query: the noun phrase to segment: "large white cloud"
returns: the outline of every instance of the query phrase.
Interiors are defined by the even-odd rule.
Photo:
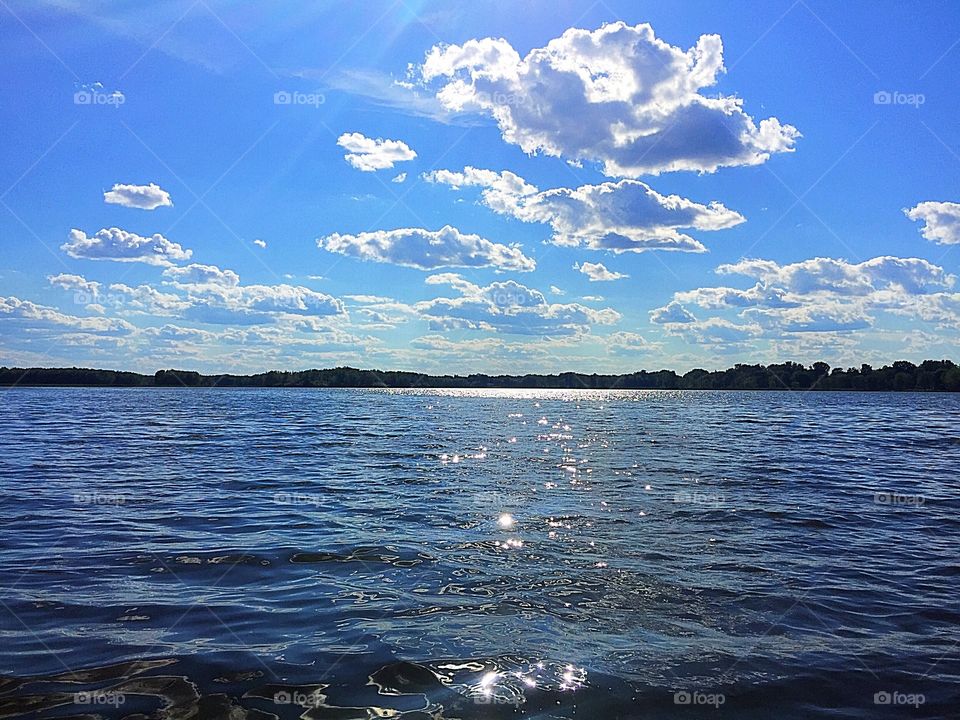
[[[574,161],[598,161],[608,176],[634,177],[674,170],[715,171],[718,167],[762,164],[773,153],[791,151],[800,132],[772,117],[757,123],[743,110],[741,98],[720,95],[706,96],[701,91],[714,85],[723,69],[722,42],[718,35],[704,35],[686,52],[657,38],[650,24],[631,26],[619,21],[592,31],[572,28],[523,57],[503,38],[472,39],[460,45],[438,45],[431,49],[419,69],[420,80],[436,90],[436,97],[449,111],[482,111],[496,119],[504,139],[530,153],[540,152]]]
[[[789,308],[750,308],[741,313],[744,318],[754,321],[775,336],[782,333],[841,332],[866,329],[873,325],[873,318],[869,315],[865,306],[859,303],[819,301]]]
[[[106,299],[107,303],[114,305],[121,309],[128,309],[155,316],[177,315],[188,309],[191,304],[176,294],[162,292],[149,285],[141,285],[133,287],[120,283],[114,283],[109,286],[109,293]],[[96,302],[103,302],[99,297]]]
[[[935,324],[939,328],[951,328],[960,331],[960,293],[946,293],[940,293],[923,295],[912,298],[910,302],[893,302],[886,309],[895,314],[915,318]]]
[[[418,313],[413,306],[388,297],[368,295],[347,295],[343,298],[358,306],[350,311],[351,319],[355,325],[359,326],[366,330],[373,329],[393,329],[399,324],[405,323],[417,317]]]
[[[874,327],[876,313],[888,312],[947,325],[956,323],[956,294],[951,292],[957,278],[940,267],[922,259],[881,256],[858,263],[822,257],[782,265],[773,260],[749,259],[719,266],[717,273],[742,275],[755,279],[757,284],[749,288],[707,287],[674,293],[672,302],[651,312],[651,321],[694,342],[704,342],[721,336],[715,331],[722,327],[729,336],[735,323],[722,315],[699,321],[686,307],[694,306],[713,311],[732,313],[747,324],[738,325],[744,336],[762,336],[774,340],[800,333],[845,333]],[[712,323],[711,333],[702,332],[703,323]]]
[[[15,297],[0,297],[0,319],[24,322],[28,327],[63,328],[84,333],[114,335],[129,334],[135,330],[134,326],[122,319],[99,317],[83,317],[66,314],[52,307],[41,305]]]
[[[402,141],[379,138],[375,139],[366,137],[360,133],[343,133],[337,140],[337,144],[347,150],[346,160],[356,169],[367,172],[391,168],[398,162],[408,161],[417,157],[417,153]]]
[[[410,342],[410,346],[420,351],[429,351],[429,355],[442,357],[444,364],[452,359],[469,360],[475,363],[478,359],[491,360],[494,365],[503,365],[522,360],[538,359],[542,362],[550,357],[544,345],[526,340],[516,342],[506,342],[497,337],[471,338],[461,338],[452,340],[442,335],[433,334],[419,337]],[[444,372],[449,370],[443,368]]]
[[[62,274],[48,277],[51,285],[75,292],[74,301],[104,310],[108,308],[120,314],[132,313],[157,317],[170,316],[217,324],[259,325],[280,323],[289,318],[326,318],[346,314],[343,302],[329,295],[300,286],[282,283],[275,285],[241,285],[239,276],[234,271],[211,265],[191,264],[186,266],[169,266],[164,271],[164,276],[171,279],[165,285],[176,292],[166,292],[150,285],[129,286],[122,283],[112,283],[107,287],[78,275]]]
[[[650,314],[651,322],[658,324],[671,325],[684,324],[696,322],[696,318],[677,301],[672,301],[663,307],[654,309]]]
[[[209,265],[192,264],[184,267],[171,267],[164,271],[165,275],[173,279],[172,286],[184,293],[188,302],[184,316],[198,321],[219,324],[256,324],[274,322],[284,315],[297,315],[323,317],[343,314],[345,310],[341,300],[305,287],[286,284],[268,285],[241,285],[238,273]]]
[[[768,287],[762,283],[758,283],[754,286],[745,290],[728,287],[706,287],[693,290],[674,293],[674,302],[682,304],[697,305],[704,308],[769,307],[791,307],[796,305],[796,301],[790,301],[785,290],[774,287]]]
[[[741,324],[722,318],[708,318],[669,327],[671,333],[681,336],[689,342],[701,345],[724,347],[737,347],[759,336],[762,331],[759,325],[752,323]]]
[[[430,182],[449,185],[454,188],[476,186],[484,188],[481,194],[482,202],[496,212],[514,217],[522,221],[549,224],[554,232],[551,242],[564,246],[577,246],[617,252],[659,250],[702,252],[707,250],[700,241],[678,231],[685,228],[707,231],[726,229],[744,222],[743,216],[716,202],[704,205],[676,195],[662,195],[643,182],[628,179],[574,188],[558,188],[542,191],[510,171],[497,172],[468,166],[461,171],[439,170],[425,173],[423,177]]]
[[[328,251],[367,260],[430,270],[445,267],[492,267],[503,270],[532,271],[536,266],[534,260],[527,258],[518,247],[495,243],[475,234],[466,234],[448,225],[436,231],[417,228],[406,228],[365,232],[355,235],[335,233],[317,240],[318,247]]]
[[[344,309],[341,301],[326,294],[315,291],[305,287],[286,284],[276,285],[256,285],[240,286],[238,298],[245,306],[254,311],[323,316],[342,314]]]
[[[193,263],[182,267],[171,267],[166,269],[163,274],[174,279],[178,283],[186,285],[204,285],[208,284],[232,287],[239,285],[240,279],[237,273],[228,269],[221,269],[216,266]]]
[[[168,278],[203,279],[201,283],[168,282],[163,290],[145,285],[133,287],[119,283],[105,284],[72,274],[53,275],[48,279],[53,286],[92,297],[106,305],[86,305],[108,316],[112,311],[125,317],[77,316],[66,311],[14,297],[0,297],[0,329],[5,357],[23,364],[63,364],[115,362],[120,351],[128,368],[152,372],[158,365],[186,361],[197,369],[213,372],[225,371],[246,372],[262,371],[264,367],[298,367],[348,362],[356,365],[383,341],[342,331],[348,317],[339,300],[295,286],[230,284],[235,274],[209,265],[190,268],[169,268]],[[167,317],[179,318],[157,327],[143,327],[146,322]],[[126,315],[137,316],[137,326],[125,319]],[[31,350],[39,339],[43,354]],[[224,326],[210,329],[209,324]]]
[[[169,193],[153,182],[147,185],[115,184],[110,191],[104,192],[104,201],[108,204],[115,204],[130,208],[136,208],[146,210],[152,210],[162,206],[173,206]]]
[[[478,286],[452,272],[427,277],[427,284],[448,285],[460,294],[452,298],[438,298],[416,304],[417,310],[430,320],[433,330],[478,329],[510,334],[560,337],[587,332],[592,325],[611,325],[621,318],[619,313],[609,308],[597,310],[574,303],[566,304],[549,303],[541,292],[511,280],[491,283],[487,286]]]
[[[141,262],[154,265],[168,266],[180,261],[188,260],[192,254],[192,250],[185,250],[179,245],[158,234],[148,237],[143,237],[116,227],[100,230],[93,236],[87,236],[83,231],[76,229],[70,230],[68,243],[61,245],[61,249],[73,258],[96,260],[109,260],[123,262]]]
[[[721,317],[698,319],[677,301],[672,301],[666,305],[650,312],[650,319],[652,323],[663,326],[668,334],[680,337],[691,343],[721,347],[736,347],[761,334],[761,327],[754,323],[737,323]]]
[[[141,332],[143,336],[163,343],[178,344],[209,343],[218,339],[218,334],[210,331],[196,328],[180,326],[168,323],[162,326],[146,328]]]
[[[620,331],[612,333],[604,338],[608,351],[615,355],[630,356],[634,356],[640,353],[648,353],[656,347],[656,344],[650,342],[640,334],[629,332]]]
[[[920,203],[912,208],[903,210],[908,218],[915,221],[921,221],[925,224],[921,229],[921,233],[924,238],[939,244],[960,244],[960,203],[927,201]]]
[[[79,275],[63,273],[47,277],[51,285],[74,293],[73,302],[86,305],[88,309],[95,309],[99,312],[105,312],[107,307],[122,311],[131,310],[152,315],[174,315],[186,309],[190,304],[176,294],[164,293],[149,285],[140,285],[135,288],[122,283],[112,283],[106,290],[100,282],[89,280]]]
[[[825,292],[841,295],[864,295],[883,290],[920,294],[949,289],[956,279],[942,268],[922,259],[881,256],[856,264],[839,259],[819,257],[782,266],[771,260],[743,260],[737,263],[720,265],[716,271],[721,274],[739,274],[759,279],[766,284],[792,293],[805,294]]]

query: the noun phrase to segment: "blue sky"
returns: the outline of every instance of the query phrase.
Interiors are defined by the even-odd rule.
[[[714,2],[374,2],[352,5],[229,3],[207,0],[140,4],[6,1],[2,5],[4,163],[0,166],[0,365],[91,366],[151,372],[161,366],[239,372],[341,365],[456,372],[597,371],[706,367],[792,359],[844,365],[954,356],[960,324],[960,186],[960,125],[955,121],[960,52],[960,10],[953,2],[843,4],[811,0],[721,5]]]

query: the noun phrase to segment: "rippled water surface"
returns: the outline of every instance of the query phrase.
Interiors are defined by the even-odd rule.
[[[0,395],[0,717],[296,718],[829,718],[960,717],[960,397],[944,395],[815,393],[202,389],[13,389]]]

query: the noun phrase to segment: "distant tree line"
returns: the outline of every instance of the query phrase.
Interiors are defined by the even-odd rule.
[[[877,369],[865,364],[857,368],[832,368],[822,361],[807,366],[791,362],[766,366],[741,364],[719,372],[695,369],[681,376],[671,370],[645,371],[618,375],[570,373],[555,374],[438,376],[411,372],[364,370],[348,367],[290,372],[273,371],[252,375],[203,375],[197,372],[171,369],[158,371],[153,375],[117,371],[77,368],[0,368],[0,386],[33,385],[130,387],[309,387],[470,388],[648,389],[773,390],[944,391],[960,392],[960,367],[950,360],[927,360],[918,365],[902,360]]]

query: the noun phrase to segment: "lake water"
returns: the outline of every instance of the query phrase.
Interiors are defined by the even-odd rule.
[[[960,397],[947,395],[771,392],[91,389],[17,389],[0,394],[0,717],[313,718],[957,718],[960,708]]]

